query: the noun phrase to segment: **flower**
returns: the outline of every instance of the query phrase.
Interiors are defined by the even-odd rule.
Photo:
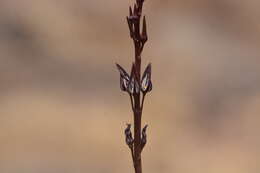
[[[134,63],[133,63],[131,71],[131,76],[129,76],[129,74],[118,64],[116,64],[117,67],[119,71],[120,75],[120,87],[122,91],[125,91],[129,93],[130,94],[139,93],[140,91],[140,85],[137,79],[136,78],[136,72]]]

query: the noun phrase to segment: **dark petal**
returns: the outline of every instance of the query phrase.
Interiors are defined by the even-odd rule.
[[[126,91],[127,90],[128,82],[127,80],[120,75],[120,87],[122,91]]]
[[[147,74],[142,80],[141,83],[142,90],[145,91],[147,89],[149,81],[149,78]]]
[[[140,91],[140,86],[137,79],[136,78],[136,73],[135,64],[133,63],[131,71],[131,74],[128,87],[128,92],[132,94],[135,93],[139,93]]]
[[[135,88],[134,92],[137,93],[141,92],[140,91],[140,86],[137,80],[135,80]]]
[[[142,80],[147,76],[148,76],[150,80],[151,78],[151,63],[149,63],[146,68],[143,74],[142,79]]]
[[[116,64],[117,68],[120,73],[121,76],[127,80],[129,80],[130,77],[129,76],[127,72],[118,64]]]
[[[131,77],[128,84],[128,92],[132,94],[134,93],[135,84],[135,80],[133,76],[131,76]]]
[[[129,80],[129,76],[127,72],[118,64],[116,64],[117,67],[120,73],[120,87],[122,91],[126,91],[128,87]]]
[[[152,85],[151,82],[151,63],[149,63],[144,72],[142,78],[141,84],[141,88],[143,92],[147,92],[150,91],[152,86],[150,85]]]
[[[135,66],[133,62],[131,70],[131,74],[128,85],[128,92],[132,94],[134,93],[135,85],[135,76],[134,78],[135,72]]]
[[[147,91],[148,92],[150,92],[152,89],[152,81],[150,81]]]

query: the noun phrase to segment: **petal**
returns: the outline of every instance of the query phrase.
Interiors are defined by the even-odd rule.
[[[135,66],[133,62],[132,66],[130,80],[129,78],[128,91],[129,93],[133,94],[135,89],[135,76],[134,78],[135,72]]]
[[[147,91],[148,92],[150,92],[152,89],[152,81],[150,81]]]
[[[141,88],[143,92],[147,92],[151,91],[152,87],[151,78],[151,64],[149,63],[144,72],[142,78],[141,84]]]
[[[140,88],[139,84],[137,80],[135,80],[135,91],[133,92],[138,93],[140,92]]]
[[[120,73],[120,87],[122,91],[127,91],[129,80],[129,76],[127,72],[118,64],[116,64],[117,67]]]
[[[120,73],[120,75],[124,78],[126,78],[126,80],[129,80],[129,76],[127,72],[118,64],[116,64],[117,68]]]
[[[128,81],[124,78],[121,76],[120,77],[120,87],[122,91],[126,91],[128,85]]]
[[[142,80],[141,82],[142,90],[146,90],[148,86],[149,80],[149,78],[147,74]]]
[[[134,78],[130,78],[130,80],[128,86],[128,92],[132,94],[134,93],[135,83],[135,82]]]

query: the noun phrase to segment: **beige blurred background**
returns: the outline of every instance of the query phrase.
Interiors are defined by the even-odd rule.
[[[129,70],[133,57],[133,46],[130,39],[125,18],[128,12],[128,7],[134,0],[21,0],[0,0],[0,156],[0,173],[132,173],[133,171],[129,150],[124,142],[123,131],[127,122],[133,122],[128,96],[119,90],[119,75],[113,63],[117,62]],[[144,11],[147,17],[149,38],[143,54],[143,66],[152,61],[154,90],[148,96],[145,103],[143,122],[149,124],[147,145],[143,153],[143,172],[156,173],[255,173],[260,171],[260,134],[259,136],[260,112],[260,13],[259,8],[260,2],[255,0],[240,1],[236,0],[146,0]]]

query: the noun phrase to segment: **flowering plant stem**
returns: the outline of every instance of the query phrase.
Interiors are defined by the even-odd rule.
[[[142,163],[141,154],[144,147],[146,143],[146,130],[147,126],[146,124],[142,130],[142,125],[141,121],[144,101],[146,94],[152,90],[151,73],[151,64],[148,64],[141,78],[141,56],[144,46],[148,39],[146,28],[146,20],[145,16],[143,17],[142,28],[142,33],[140,28],[142,16],[142,11],[144,0],[136,0],[136,1],[133,7],[129,6],[129,16],[126,17],[129,29],[131,39],[133,40],[135,52],[135,61],[133,62],[131,71],[130,76],[120,65],[116,64],[118,69],[120,73],[120,84],[121,90],[127,92],[130,97],[131,105],[134,117],[134,138],[132,137],[131,128],[131,124],[127,124],[127,128],[125,130],[125,137],[126,143],[130,149],[135,170],[135,173],[142,173]]]

